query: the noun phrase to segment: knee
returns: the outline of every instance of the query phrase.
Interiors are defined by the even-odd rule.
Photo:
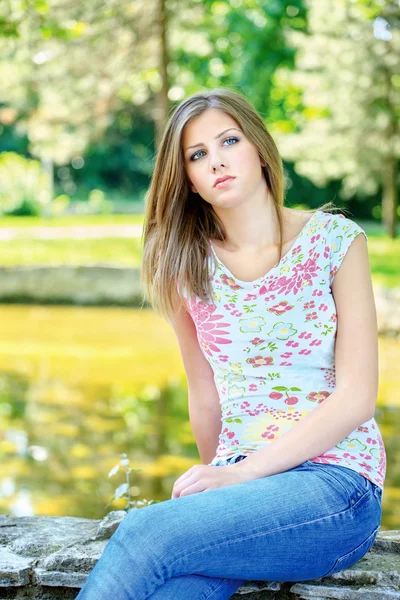
[[[158,555],[168,553],[171,546],[171,542],[175,541],[182,531],[182,521],[176,513],[177,511],[177,506],[174,500],[161,502],[138,509],[133,509],[125,516],[114,534],[119,542],[125,545],[129,545],[133,543],[142,547],[150,549]]]
[[[154,539],[155,538],[160,527],[160,523],[163,519],[162,513],[165,511],[161,510],[154,510],[164,503],[159,503],[155,505],[151,505],[129,511],[120,524],[112,537],[115,537],[119,540],[140,540],[142,541],[148,538]]]

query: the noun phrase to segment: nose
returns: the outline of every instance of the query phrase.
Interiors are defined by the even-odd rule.
[[[210,158],[210,168],[212,172],[213,173],[225,166],[225,165],[217,155],[216,157]]]

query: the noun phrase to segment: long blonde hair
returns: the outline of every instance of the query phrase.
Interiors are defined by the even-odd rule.
[[[146,206],[142,240],[143,254],[141,269],[141,282],[145,299],[171,323],[178,308],[182,302],[182,289],[190,296],[194,294],[208,304],[212,296],[211,279],[207,269],[208,261],[212,255],[209,239],[226,240],[226,234],[224,226],[211,205],[192,192],[186,172],[182,147],[182,136],[184,128],[190,121],[210,108],[221,110],[233,118],[246,136],[257,148],[261,161],[267,164],[261,167],[276,211],[280,237],[279,250],[280,260],[282,256],[283,217],[281,209],[284,203],[284,173],[283,164],[276,145],[258,112],[241,94],[228,88],[216,88],[208,91],[195,93],[180,103],[175,109],[168,120],[160,143],[150,186],[146,196]],[[318,209],[334,208],[332,203],[327,203]]]

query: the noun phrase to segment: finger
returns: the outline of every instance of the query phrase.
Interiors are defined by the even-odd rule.
[[[191,471],[185,479],[185,480],[181,481],[179,485],[174,484],[173,493],[174,497],[180,497],[180,495],[182,495],[183,490],[187,489],[190,486],[197,483],[199,480],[199,473],[194,470]]]
[[[180,493],[180,497],[187,496],[193,494],[202,492],[206,490],[207,486],[203,483],[200,481],[196,481],[196,482],[192,484],[181,491],[183,492]]]
[[[196,467],[200,465],[195,465],[192,467],[186,472],[177,479],[174,484],[173,487],[174,488],[181,486],[183,482],[187,483],[187,480],[194,475],[197,471]]]

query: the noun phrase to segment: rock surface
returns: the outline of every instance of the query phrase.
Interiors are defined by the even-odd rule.
[[[113,304],[125,306],[140,306],[143,300],[143,296],[140,281],[140,269],[106,265],[93,265],[72,266],[60,265],[7,267],[0,267],[0,302],[62,303],[82,305],[96,305]],[[374,294],[377,313],[378,329],[380,334],[385,335],[400,336],[400,287],[390,289],[374,286]]]
[[[125,511],[112,511],[102,520],[68,517],[15,517],[7,515],[0,515],[0,598],[8,600],[71,600],[75,598],[90,572],[103,552],[109,538],[114,532],[125,515]],[[351,567],[328,577],[307,582],[291,583],[248,581],[231,597],[235,600],[286,600],[293,599],[316,600],[400,600],[400,530],[379,532],[372,549],[359,561]]]

